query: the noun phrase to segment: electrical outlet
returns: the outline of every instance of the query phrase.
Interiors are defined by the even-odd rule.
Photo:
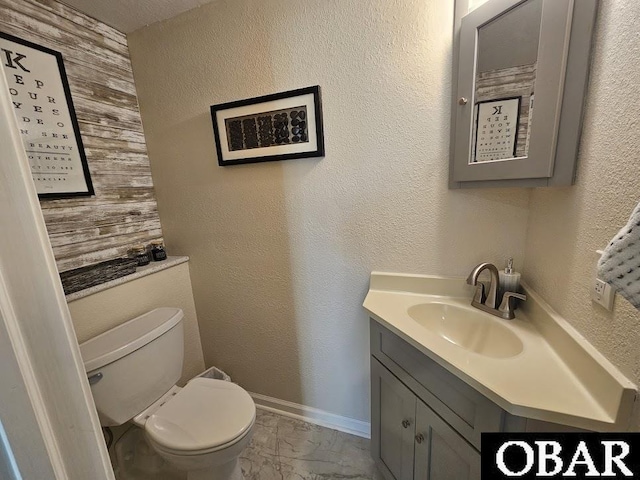
[[[591,296],[592,300],[611,312],[613,309],[613,305],[615,293],[612,287],[607,283],[597,278],[595,278],[594,284],[592,288]]]

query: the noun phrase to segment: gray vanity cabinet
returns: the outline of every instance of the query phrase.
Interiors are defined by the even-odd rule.
[[[398,379],[376,360],[372,358],[372,409],[377,413],[372,419],[372,450],[380,469],[387,480],[473,480],[480,479],[480,454],[449,425],[445,422]]]
[[[417,412],[414,480],[473,480],[480,479],[480,453],[476,450],[427,406],[418,399],[417,404]]]
[[[508,413],[468,384],[388,329],[371,318],[370,324],[371,380],[371,453],[386,480],[480,480],[481,433],[486,432],[577,432],[585,430],[517,416]]]
[[[387,470],[386,475],[389,480],[413,480],[414,460],[414,450],[416,415],[416,396],[395,377],[376,361],[372,359],[372,390],[379,412],[376,429],[380,431],[380,435],[375,437],[378,441],[376,448],[378,460]]]

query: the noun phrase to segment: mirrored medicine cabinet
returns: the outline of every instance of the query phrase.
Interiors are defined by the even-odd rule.
[[[590,53],[598,0],[459,0],[455,1],[454,60],[450,178],[450,188],[564,186],[572,184],[574,180],[584,101],[588,80]]]

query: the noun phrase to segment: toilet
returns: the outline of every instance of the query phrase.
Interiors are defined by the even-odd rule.
[[[149,445],[172,466],[187,472],[187,480],[238,480],[242,478],[238,458],[251,439],[256,412],[255,404],[249,394],[239,386],[230,382],[201,377],[194,378],[181,388],[176,385],[182,373],[183,357],[183,313],[180,308],[158,308],[114,328],[81,344],[80,348],[100,421],[102,426],[116,426],[131,421],[144,430]]]

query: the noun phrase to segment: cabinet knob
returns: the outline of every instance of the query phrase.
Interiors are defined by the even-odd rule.
[[[402,425],[405,429],[409,427],[411,423],[408,419],[406,419],[402,421]]]
[[[102,372],[98,372],[98,373],[91,375],[88,379],[90,385],[93,385],[97,383],[101,380],[102,380],[103,376]]]
[[[415,441],[419,444],[420,444],[425,440],[423,435],[421,433],[415,436]]]
[[[458,100],[458,104],[462,106],[467,104],[468,103],[468,99],[466,97],[462,97]]]

